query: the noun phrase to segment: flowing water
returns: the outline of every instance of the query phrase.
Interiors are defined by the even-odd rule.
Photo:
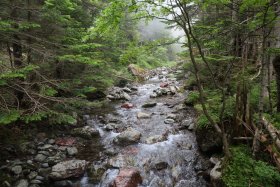
[[[112,102],[110,106],[97,114],[85,116],[88,124],[98,128],[100,135],[99,143],[96,142],[85,147],[85,149],[80,153],[86,155],[87,159],[92,161],[93,167],[100,166],[104,166],[106,170],[101,179],[93,180],[88,172],[77,184],[83,187],[107,187],[117,175],[120,168],[133,166],[138,169],[141,173],[143,181],[140,186],[147,187],[189,187],[193,186],[198,187],[202,187],[207,185],[204,179],[196,174],[202,164],[202,158],[199,154],[197,145],[194,134],[187,130],[180,130],[180,124],[185,120],[193,120],[192,110],[183,107],[182,102],[186,98],[186,93],[181,93],[155,98],[150,98],[150,96],[156,88],[160,88],[160,83],[166,81],[172,82],[178,86],[182,85],[174,79],[169,79],[167,71],[163,69],[162,71],[142,84],[138,85],[138,90],[132,97],[130,101],[135,107],[130,109],[121,108],[122,102]],[[139,142],[131,145],[122,146],[114,144],[113,140],[119,133],[128,127],[132,127],[141,133],[141,138]],[[113,131],[106,131],[103,126],[109,121],[119,125],[119,130]],[[148,137],[159,135],[166,137],[157,143],[149,144],[145,143]],[[152,115],[150,119],[137,119],[137,112],[144,112]],[[169,114],[176,114],[175,123],[167,124],[164,121]],[[156,107],[146,108],[140,107],[147,102],[157,102]],[[161,73],[161,79],[158,77]]]

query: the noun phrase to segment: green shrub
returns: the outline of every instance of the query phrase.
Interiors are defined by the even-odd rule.
[[[192,105],[198,102],[200,97],[199,94],[199,92],[197,91],[193,91],[189,92],[189,93],[185,101],[185,104],[192,104]]]
[[[271,166],[264,162],[255,160],[251,156],[251,154],[247,147],[235,147],[231,148],[232,153],[232,157],[227,164],[223,170],[223,174],[222,179],[226,186],[233,187],[262,186],[269,187],[273,187],[280,183],[280,175],[276,168]]]

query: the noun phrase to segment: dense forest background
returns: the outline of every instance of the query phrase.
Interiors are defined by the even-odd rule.
[[[130,64],[135,64],[140,75],[145,73],[145,69],[152,69],[159,66],[172,66],[177,62],[184,67],[186,73],[191,72],[184,86],[190,91],[185,103],[194,107],[197,112],[197,129],[213,130],[222,140],[225,163],[230,167],[225,167],[224,182],[228,187],[238,183],[245,187],[253,180],[255,186],[275,186],[280,180],[280,176],[273,166],[280,168],[280,142],[279,138],[280,120],[280,72],[279,39],[279,0],[212,0],[198,1],[182,0],[152,1],[118,0],[114,1],[106,0],[1,0],[0,5],[0,114],[0,125],[13,125],[43,122],[49,124],[77,124],[76,111],[86,107],[97,107],[101,105],[107,88],[128,81],[141,80],[141,76],[132,77],[127,68]],[[179,29],[181,34],[171,35]],[[165,30],[160,21],[165,23]]]

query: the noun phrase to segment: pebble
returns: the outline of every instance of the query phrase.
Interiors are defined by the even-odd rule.
[[[47,157],[46,155],[42,154],[37,154],[35,158],[34,159],[35,161],[40,162],[44,161]]]
[[[40,166],[42,166],[42,168],[48,168],[49,166],[49,164],[48,163],[44,163]]]
[[[168,114],[166,118],[176,120],[177,116],[176,114]]]
[[[155,103],[146,103],[141,106],[144,108],[149,108],[154,107],[158,104],[154,102]]]
[[[190,131],[194,130],[195,126],[195,124],[193,123],[189,125],[188,130],[190,130]]]
[[[30,183],[33,184],[42,184],[42,181],[40,180],[34,179],[36,180],[31,180]]]
[[[171,124],[175,123],[175,120],[171,119],[167,118],[169,119],[165,119],[164,123],[167,124]]]
[[[55,142],[55,140],[53,139],[49,139],[48,142],[50,144],[54,144]]]
[[[34,179],[42,181],[45,179],[43,176],[38,176],[40,175],[36,176],[36,178]]]
[[[62,151],[66,151],[67,146],[66,148],[66,146],[62,146],[58,147],[58,150]]]
[[[77,154],[78,153],[78,149],[75,147],[69,147],[65,150],[67,150],[67,154],[70,156],[73,156]]]
[[[4,181],[3,183],[4,187],[11,187],[11,185],[8,181]]]
[[[29,184],[27,180],[26,179],[22,179],[20,180],[16,183],[15,187],[28,187]]]
[[[37,172],[33,171],[28,175],[28,178],[31,180],[35,178],[38,174]]]
[[[22,173],[22,167],[19,165],[12,167],[11,170],[15,175],[20,175],[18,174]]]
[[[37,153],[42,154],[46,156],[49,156],[51,154],[47,151],[40,151]]]

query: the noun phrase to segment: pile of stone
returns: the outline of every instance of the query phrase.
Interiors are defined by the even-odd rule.
[[[152,91],[154,92],[150,95],[151,98],[155,98],[168,95],[172,95],[176,94],[179,89],[179,87],[171,83],[162,83],[160,87],[161,88],[158,88]]]
[[[133,92],[133,91],[137,91],[137,88],[132,86],[128,87],[121,88],[119,87],[114,87],[110,88],[110,90],[108,92],[107,98],[111,100],[127,100],[127,101],[131,100],[131,98],[130,94],[134,93]]]

